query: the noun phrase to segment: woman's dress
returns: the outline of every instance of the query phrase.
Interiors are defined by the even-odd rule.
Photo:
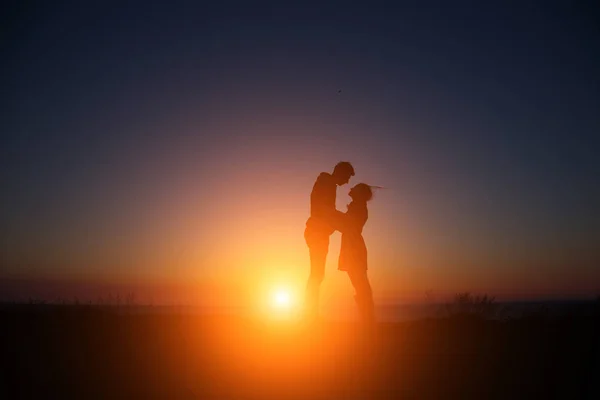
[[[367,270],[367,250],[362,233],[363,228],[368,218],[368,211],[366,203],[357,203],[353,201],[348,206],[348,210],[345,215],[342,231],[341,246],[338,266],[338,270],[345,271],[354,271]]]

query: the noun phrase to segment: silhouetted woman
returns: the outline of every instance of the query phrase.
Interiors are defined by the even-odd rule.
[[[347,272],[355,291],[355,299],[361,319],[365,323],[370,324],[374,322],[374,307],[372,291],[367,274],[367,248],[362,233],[363,228],[368,218],[368,212],[367,203],[372,197],[372,191],[371,186],[363,183],[359,183],[350,190],[349,195],[352,199],[344,218],[342,226],[342,235],[338,269]]]

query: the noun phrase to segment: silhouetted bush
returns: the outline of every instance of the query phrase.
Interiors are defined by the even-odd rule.
[[[444,312],[446,317],[471,317],[485,319],[498,318],[501,314],[502,308],[496,303],[495,298],[486,294],[482,295],[474,295],[469,292],[464,292],[455,294],[453,301],[445,305]]]

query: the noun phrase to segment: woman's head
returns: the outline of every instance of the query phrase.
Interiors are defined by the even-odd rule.
[[[362,201],[366,202],[371,200],[373,194],[372,190],[370,186],[364,183],[359,183],[350,190],[349,195],[353,200],[358,201]]]

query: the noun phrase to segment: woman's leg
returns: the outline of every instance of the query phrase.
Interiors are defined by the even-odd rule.
[[[355,290],[355,300],[357,304],[362,321],[368,323],[373,323],[375,318],[374,313],[374,305],[372,293],[372,289],[369,282],[366,270],[353,271],[348,271],[348,275]]]

